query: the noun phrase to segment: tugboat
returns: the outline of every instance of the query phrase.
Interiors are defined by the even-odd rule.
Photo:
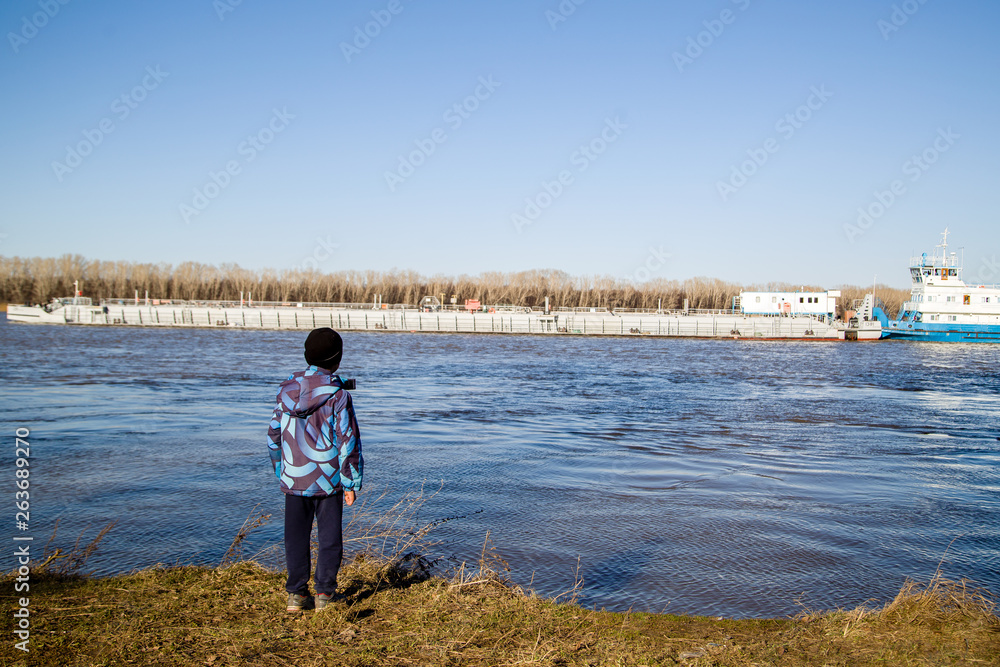
[[[955,252],[948,253],[948,228],[943,233],[941,242],[930,257],[927,253],[910,260],[911,299],[905,302],[896,320],[882,323],[885,337],[918,341],[951,342],[1000,342],[1000,285],[968,285],[962,279],[963,269]]]

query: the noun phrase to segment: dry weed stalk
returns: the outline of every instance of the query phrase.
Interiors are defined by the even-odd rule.
[[[352,513],[349,521],[345,528],[345,546],[350,545],[355,552],[364,554],[369,557],[377,557],[391,562],[400,561],[407,554],[423,551],[434,544],[426,539],[429,532],[443,521],[420,525],[418,515],[423,506],[440,492],[441,486],[429,496],[425,494],[424,484],[418,489],[404,493],[388,509],[380,511],[375,508],[390,495],[391,489],[385,489],[378,496],[365,495]]]
[[[475,570],[469,569],[464,561],[453,572],[449,588],[452,590],[475,586],[492,587],[520,595],[524,594],[523,590],[512,583],[506,573],[510,571],[509,565],[499,553],[489,536],[491,532],[487,531],[479,559]]]
[[[575,604],[584,586],[584,580],[580,573],[580,558],[578,555],[577,563],[574,575],[574,582],[572,587],[566,591],[554,597],[552,601],[555,602],[564,596],[569,596],[567,602],[570,604]]]
[[[53,525],[53,532],[43,550],[43,560],[32,568],[36,571],[62,576],[78,576],[82,574],[82,569],[111,529],[116,525],[118,521],[112,521],[105,525],[90,542],[81,548],[81,543],[85,533],[89,530],[90,526],[85,527],[77,538],[72,548],[67,552],[60,548],[49,550],[57,535],[59,520],[58,518]]]
[[[262,505],[259,503],[253,507],[244,523],[237,533],[227,551],[220,562],[220,567],[231,565],[238,561],[242,560],[242,545],[251,532],[264,525],[269,521],[271,514],[265,514],[257,509]]]
[[[435,543],[427,539],[428,533],[436,526],[457,517],[446,518],[432,523],[420,524],[418,515],[424,504],[435,497],[441,488],[428,496],[422,486],[418,489],[404,493],[388,509],[377,509],[392,491],[388,488],[377,494],[367,493],[360,496],[343,530],[345,547],[360,561],[378,562],[386,569],[409,569],[423,570],[429,567],[424,555]],[[252,532],[269,522],[272,515],[259,511],[259,502],[250,512],[220,562],[220,568],[244,561],[253,561],[265,566],[273,560],[280,561],[272,552],[281,552],[281,545],[269,544],[264,546],[248,559],[242,554],[242,546]],[[318,545],[313,538],[312,547],[314,554]]]

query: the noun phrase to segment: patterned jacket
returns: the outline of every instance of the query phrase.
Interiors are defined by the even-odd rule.
[[[362,486],[363,461],[359,434],[351,397],[340,378],[311,365],[307,370],[294,373],[280,386],[272,419],[268,431],[270,458],[283,493],[304,496],[327,496],[339,489],[359,491]]]

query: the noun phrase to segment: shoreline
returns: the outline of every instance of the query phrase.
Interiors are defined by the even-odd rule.
[[[10,639],[0,651],[4,664],[146,664],[447,665],[460,664],[597,665],[739,665],[982,664],[1000,656],[1000,621],[995,614],[995,597],[964,582],[950,582],[938,577],[923,585],[908,583],[894,600],[883,607],[803,613],[786,619],[739,619],[647,613],[620,613],[582,608],[572,603],[572,589],[566,601],[544,599],[510,584],[497,570],[481,562],[478,570],[461,570],[448,580],[398,562],[360,556],[343,567],[338,583],[348,599],[320,612],[287,613],[284,609],[284,575],[247,560],[216,567],[152,567],[108,578],[47,573],[42,567],[31,574],[31,636],[28,655],[14,649]],[[13,603],[12,572],[3,576],[4,598]],[[5,635],[12,637],[13,618],[5,614]]]

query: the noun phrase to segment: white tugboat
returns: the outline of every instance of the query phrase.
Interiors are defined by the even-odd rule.
[[[948,253],[948,229],[945,229],[941,242],[932,255],[924,254],[910,260],[911,299],[905,302],[896,320],[882,323],[887,337],[908,340],[946,342],[1000,342],[1000,285],[984,285],[966,284],[962,278],[963,270],[955,252]]]

